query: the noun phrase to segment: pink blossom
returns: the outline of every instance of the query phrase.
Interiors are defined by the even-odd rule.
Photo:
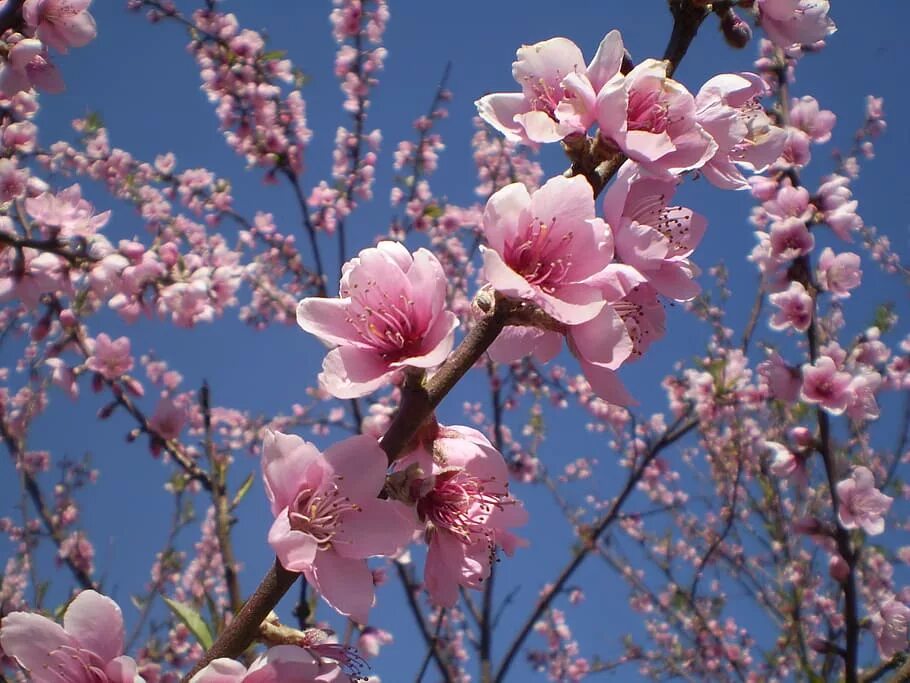
[[[25,0],[22,10],[23,17],[29,26],[37,29],[37,37],[46,44],[62,53],[66,53],[69,47],[82,47],[95,38],[97,32],[94,19],[87,9],[92,0]]]
[[[839,371],[834,361],[828,356],[821,356],[812,364],[805,363],[802,367],[802,375],[803,381],[801,396],[807,402],[820,404],[827,412],[838,415],[844,412],[850,400],[850,384],[853,377],[848,373]]]
[[[803,460],[783,444],[773,441],[766,440],[763,445],[772,451],[773,457],[770,467],[770,471],[777,477],[786,478],[793,477],[802,482],[807,481],[805,468]]]
[[[44,44],[36,39],[30,38],[21,40],[11,47],[4,61],[0,61],[0,95],[9,98],[18,92],[29,90],[32,86],[51,93],[60,93],[64,88],[62,78],[56,68],[49,60]]]
[[[16,159],[4,158],[0,160],[0,202],[8,202],[18,198],[25,192],[28,178],[28,169],[18,169]]]
[[[821,253],[818,263],[818,277],[820,286],[838,298],[848,298],[851,290],[859,286],[862,279],[861,260],[858,254],[846,252],[835,255],[831,247],[826,247]]]
[[[790,217],[772,224],[770,232],[770,243],[772,256],[780,260],[791,260],[811,252],[815,244],[815,239],[803,221],[798,218]]]
[[[37,614],[24,612],[13,612],[5,616],[0,624],[0,648],[31,674],[30,680],[36,683],[142,683],[144,679],[138,675],[135,660],[122,654],[124,643],[124,628],[121,610],[114,601],[91,590],[84,590],[69,604],[63,617],[63,626]]]
[[[791,327],[801,332],[807,330],[812,320],[814,309],[814,304],[811,296],[806,292],[805,288],[800,282],[792,281],[788,290],[769,295],[770,302],[779,309],[770,319],[770,327],[775,330],[781,330]]]
[[[512,142],[541,143],[556,142],[570,134],[585,132],[595,120],[593,110],[596,94],[605,83],[619,74],[624,54],[623,45],[619,31],[611,31],[603,39],[592,61],[586,68],[581,50],[570,40],[559,37],[531,45],[524,46],[517,51],[517,60],[512,64],[514,78],[522,87],[522,93],[497,93],[485,96],[475,103],[481,117]]]
[[[68,282],[65,277],[64,264],[60,258],[54,254],[30,248],[22,248],[21,253],[21,264],[16,250],[8,248],[0,253],[0,302],[18,299],[27,306],[34,308],[38,306],[42,295],[68,287]]]
[[[569,178],[555,177],[530,195],[522,183],[513,183],[496,192],[487,203],[483,217],[483,229],[489,247],[482,247],[485,278],[495,289],[506,296],[531,301],[556,320],[570,324],[585,322],[596,316],[605,304],[601,291],[583,281],[605,268],[612,260],[613,246],[609,226],[595,215],[593,191],[582,175]]]
[[[441,427],[431,450],[419,449],[401,459],[395,468],[405,472],[411,464],[419,467],[421,479],[415,482],[418,515],[426,525],[425,535],[429,546],[426,563],[424,580],[432,602],[442,606],[453,606],[458,600],[460,586],[479,589],[489,574],[496,547],[501,547],[509,555],[526,542],[512,534],[508,529],[526,523],[528,515],[520,503],[508,491],[509,473],[503,457],[479,431],[465,427]]]
[[[355,436],[333,445],[323,454],[313,445],[297,436],[267,431],[263,440],[262,468],[267,494],[275,520],[268,534],[269,542],[285,569],[304,573],[306,579],[335,610],[365,624],[374,600],[373,578],[365,560],[369,557],[394,555],[408,543],[416,525],[411,512],[399,502],[377,498],[385,483],[388,458],[374,439],[366,436]]]
[[[112,341],[106,333],[101,333],[95,338],[92,350],[92,355],[87,358],[86,365],[90,370],[100,373],[103,377],[109,380],[117,379],[133,367],[133,361],[130,351],[130,340],[124,336]]]
[[[350,678],[344,674],[336,662],[322,659],[304,648],[293,645],[279,645],[271,648],[255,660],[248,668],[235,660],[224,658],[215,659],[191,678],[189,683],[350,683]]]
[[[837,30],[834,22],[827,16],[829,9],[829,0],[757,0],[756,5],[761,25],[770,40],[778,46],[784,48],[803,45],[811,45],[823,39]]]
[[[82,198],[80,185],[75,184],[55,194],[46,191],[39,196],[28,198],[25,203],[26,211],[41,227],[43,232],[49,236],[59,236],[65,238],[76,236],[89,237],[106,224],[110,217],[110,211],[95,215],[92,205],[86,200]]]
[[[616,179],[607,192],[604,201],[604,217],[612,228],[616,254],[623,263],[636,269],[653,288],[668,298],[679,301],[691,300],[701,291],[694,278],[698,271],[688,258],[703,237],[706,227],[705,218],[683,207],[668,205],[675,192],[676,181],[641,177],[637,163],[626,162],[620,170]]]
[[[750,73],[717,75],[703,85],[696,96],[696,120],[713,138],[718,146],[717,152],[700,170],[712,184],[724,189],[748,189],[749,184],[737,165],[753,172],[762,172],[781,155],[786,139],[786,132],[772,123],[758,99],[767,93],[767,87],[758,75]]]
[[[674,175],[701,167],[717,153],[718,145],[707,131],[697,122],[695,99],[683,85],[667,76],[667,62],[647,59],[639,63],[625,78],[613,78],[597,93],[596,114],[601,136],[616,143],[629,158],[642,164],[649,172],[659,175]]]
[[[845,413],[851,418],[858,421],[863,420],[876,420],[880,414],[880,410],[876,400],[875,395],[881,385],[882,377],[878,372],[864,366],[860,366],[859,372],[852,378],[849,387],[849,401]]]
[[[165,441],[178,438],[187,419],[186,411],[181,407],[170,397],[162,397],[158,403],[154,413],[148,422],[149,429],[156,435]]]
[[[842,526],[847,529],[861,528],[870,535],[879,535],[885,531],[884,515],[888,512],[893,501],[891,497],[881,493],[876,487],[873,473],[867,467],[859,466],[854,469],[850,478],[840,481],[836,487],[839,502],[838,517]]]
[[[878,612],[871,615],[871,630],[875,637],[879,652],[882,658],[887,660],[906,650],[908,646],[908,625],[910,625],[910,606],[898,597],[889,597],[881,606]]]
[[[851,241],[851,233],[860,229],[863,225],[862,219],[857,213],[858,201],[852,198],[852,192],[849,187],[850,178],[840,175],[833,175],[825,178],[816,195],[819,208],[823,214],[823,220],[837,236],[846,241]]]
[[[834,113],[828,110],[821,110],[816,99],[810,96],[805,96],[799,99],[793,99],[791,103],[790,118],[790,124],[802,130],[816,143],[824,143],[831,139],[831,132],[836,122],[836,117]]]
[[[338,398],[352,398],[366,395],[380,388],[399,370],[406,367],[431,368],[443,362],[452,348],[457,320],[455,314],[446,309],[446,278],[442,266],[432,253],[422,248],[411,254],[401,243],[386,241],[363,251],[343,266],[339,299],[307,298],[298,303],[297,318],[299,326],[334,347],[324,359],[320,382],[327,391]]]

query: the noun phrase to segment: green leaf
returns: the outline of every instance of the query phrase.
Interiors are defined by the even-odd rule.
[[[162,598],[177,618],[181,620],[196,638],[205,650],[209,650],[213,642],[213,638],[208,626],[202,617],[190,606],[162,596]]]
[[[231,503],[231,508],[232,510],[238,506],[250,489],[255,479],[254,474],[250,473],[246,478],[236,493]]]

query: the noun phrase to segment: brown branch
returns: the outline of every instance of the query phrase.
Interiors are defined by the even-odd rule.
[[[674,23],[670,38],[662,58],[668,61],[667,76],[671,78],[679,63],[685,55],[701,24],[710,12],[703,4],[698,4],[690,0],[670,0],[669,7],[674,19]]]
[[[542,596],[512,642],[495,675],[494,683],[501,683],[518,652],[537,621],[570,579],[584,560],[597,546],[597,542],[601,535],[619,518],[622,507],[634,490],[649,464],[667,447],[679,440],[699,425],[696,419],[686,419],[689,414],[684,414],[651,446],[627,481],[621,492],[613,501],[609,509],[582,539],[583,546],[574,552],[573,556],[565,566],[544,596]]]

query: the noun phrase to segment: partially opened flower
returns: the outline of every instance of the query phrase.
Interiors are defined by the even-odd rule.
[[[715,155],[719,146],[697,121],[695,100],[684,86],[667,75],[667,62],[647,58],[637,65],[624,77],[614,78],[597,93],[596,116],[600,129],[600,136],[615,143],[629,158],[640,163],[653,175],[677,175],[687,170],[699,168]]]
[[[612,261],[613,247],[609,226],[595,215],[593,191],[583,176],[553,178],[532,194],[520,183],[513,183],[501,189],[490,198],[484,211],[483,226],[488,246],[483,248],[484,276],[493,288],[508,297],[532,302],[555,320],[569,324],[577,324],[594,318],[605,305],[604,297],[597,287],[585,283],[586,279],[605,268]]]
[[[367,436],[355,436],[335,444],[322,453],[313,445],[297,436],[267,431],[263,442],[262,465],[266,491],[275,519],[267,538],[281,563],[288,570],[303,573],[308,581],[335,610],[365,624],[374,599],[373,576],[365,560],[369,557],[394,555],[409,542],[416,526],[412,512],[401,503],[377,498],[385,483],[387,458],[377,441]]]
[[[302,300],[297,309],[298,325],[334,348],[324,359],[320,381],[327,391],[337,398],[355,398],[371,393],[387,383],[396,372],[406,367],[431,368],[443,363],[452,347],[457,318],[446,306],[446,279],[442,266],[432,253],[422,247],[412,254],[399,242],[383,241],[374,248],[365,249],[343,266],[339,299],[313,297]]]
[[[573,133],[584,133],[595,119],[593,109],[597,92],[606,82],[619,73],[625,53],[619,31],[611,31],[604,38],[591,62],[586,67],[580,48],[570,40],[560,37],[521,47],[517,52],[517,59],[512,66],[513,76],[522,88],[522,93],[497,93],[485,96],[475,103],[481,117],[509,140],[515,142],[545,143],[558,141]]]
[[[30,674],[29,680],[36,683],[144,683],[144,679],[138,675],[136,662],[130,657],[123,655],[124,641],[124,628],[121,610],[114,601],[92,590],[84,590],[71,602],[64,613],[62,626],[40,615],[26,612],[13,612],[5,616],[0,624],[0,646],[5,654],[13,659]]]
[[[701,169],[701,173],[713,184],[723,189],[748,189],[749,185],[739,167],[755,172],[761,172],[777,159],[783,151],[787,137],[786,130],[773,125],[758,99],[766,93],[767,87],[758,75],[750,73],[735,74],[723,74],[713,77],[703,85],[696,96],[696,120],[713,138],[718,146],[717,151]]]
[[[828,17],[829,5],[828,0],[757,0],[756,5],[761,25],[771,41],[780,47],[787,48],[795,46],[814,44],[837,30],[834,22]]]
[[[337,662],[320,658],[304,648],[293,645],[278,645],[270,649],[254,661],[248,668],[235,660],[224,658],[215,659],[191,678],[189,683],[349,683],[351,679],[345,674]]]
[[[497,547],[501,547],[508,555],[525,542],[508,530],[526,523],[527,514],[520,502],[511,496],[508,489],[509,473],[503,457],[481,433],[473,429],[460,427],[441,427],[430,449],[420,448],[396,462],[396,469],[403,471],[415,466],[420,469],[413,496],[421,521],[426,525],[425,534],[428,546],[424,580],[431,599],[439,606],[452,606],[457,602],[459,587],[478,589],[489,576]]]
[[[676,181],[657,179],[641,175],[638,164],[626,161],[604,198],[604,217],[612,228],[616,255],[622,262],[638,271],[648,283],[662,295],[673,300],[686,301],[695,297],[701,289],[694,279],[698,271],[688,258],[703,237],[707,223],[703,217],[684,207],[669,205],[676,189]]]

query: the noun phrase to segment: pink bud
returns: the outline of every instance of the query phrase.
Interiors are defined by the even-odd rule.
[[[829,573],[832,578],[840,583],[845,583],[849,577],[850,573],[850,568],[846,561],[838,554],[834,554],[829,560]]]
[[[748,24],[731,8],[721,18],[720,28],[727,44],[736,49],[742,49],[749,43],[752,37],[752,31]]]

